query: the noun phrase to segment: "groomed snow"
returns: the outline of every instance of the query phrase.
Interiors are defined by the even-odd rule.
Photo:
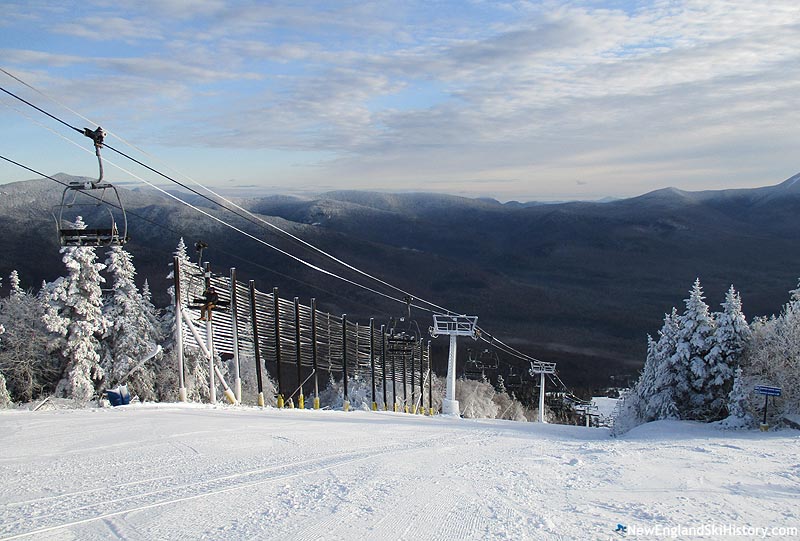
[[[712,528],[784,528],[767,532],[786,539],[800,524],[800,430],[730,432],[694,423],[667,421],[647,424],[616,440],[607,430],[503,421],[475,421],[388,413],[281,410],[179,405],[135,405],[113,409],[62,410],[46,412],[8,411],[0,413],[0,539],[290,539],[294,541],[320,539],[616,539],[616,524],[626,525],[629,537],[663,538],[688,527],[679,538],[718,539]]]

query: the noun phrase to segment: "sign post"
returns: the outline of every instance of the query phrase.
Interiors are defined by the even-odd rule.
[[[769,425],[767,423],[767,411],[769,399],[770,396],[776,397],[781,396],[782,391],[780,387],[762,386],[760,385],[755,387],[755,392],[765,396],[764,410],[763,415],[763,420],[760,426],[761,431],[766,431],[769,429]]]

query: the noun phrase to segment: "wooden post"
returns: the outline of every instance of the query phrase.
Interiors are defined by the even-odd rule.
[[[256,369],[258,395],[257,400],[258,406],[263,407],[265,405],[263,389],[263,382],[261,356],[259,338],[256,303],[255,282],[251,280],[249,281],[250,307],[254,350]]]
[[[411,389],[411,404],[410,413],[414,414],[416,413],[415,390],[415,355],[417,343],[416,344],[416,340],[412,345],[411,352],[411,359],[410,357],[411,365],[410,369]]]
[[[371,384],[372,398],[372,410],[377,411],[376,391],[375,370],[375,344],[374,337],[375,329],[374,318],[370,318],[370,327],[369,325],[370,341],[369,345],[370,351]]]
[[[182,317],[181,314],[182,308],[180,278],[180,265],[178,256],[174,256],[173,261],[173,272],[175,299],[175,335],[176,347],[178,355],[179,393],[179,398],[181,402],[187,402],[187,392],[185,382],[184,358]]]
[[[343,407],[344,411],[349,411],[350,404],[349,401],[347,363],[347,334],[346,330],[347,322],[347,317],[344,313],[341,318],[343,347],[342,352],[343,376],[343,400],[344,398]]]
[[[397,404],[396,381],[396,357],[395,352],[391,352],[391,368],[392,390],[393,406],[392,410],[396,412],[398,408]]]
[[[387,383],[386,379],[387,375],[386,348],[386,344],[385,325],[381,325],[380,329],[381,339],[381,346],[382,350],[381,354],[382,374],[382,389],[383,395],[384,411],[388,410],[387,387]]]
[[[301,342],[300,319],[300,306],[298,297],[294,297],[295,332],[297,379],[299,392],[298,399],[298,409],[304,409],[304,398],[302,384],[303,386],[301,359]]]
[[[314,409],[320,409],[319,394],[318,369],[317,350],[317,337],[316,314],[316,301],[313,297],[310,304],[311,316],[311,332],[312,354],[312,363],[314,383]]]
[[[279,295],[278,288],[274,286],[273,291],[274,323],[275,339],[277,386],[278,384],[277,407],[280,408],[284,408],[284,403],[283,388],[281,374],[281,354],[280,331],[280,318]]]
[[[433,373],[432,368],[431,345],[430,339],[427,344],[428,362],[428,381],[429,389],[428,387],[429,395],[429,401],[430,415],[434,415],[433,396],[433,391],[432,386],[433,382],[432,379]]]
[[[212,404],[216,404],[216,389],[214,363],[213,341],[212,332],[212,314],[213,310],[209,308],[206,314],[206,333],[208,354],[209,370],[209,378],[210,400]],[[209,290],[211,277],[210,262],[205,262],[204,281],[205,290]]]
[[[238,311],[236,279],[236,269],[231,267],[230,272],[230,307],[229,305],[231,319],[232,331],[234,371],[234,391],[236,400],[241,404],[241,395],[242,385],[240,375],[239,345],[238,340]]]

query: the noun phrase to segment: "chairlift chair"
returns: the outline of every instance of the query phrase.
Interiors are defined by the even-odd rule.
[[[504,384],[506,388],[513,390],[517,390],[521,388],[523,384],[522,374],[518,372],[512,367],[508,375],[504,380]]]
[[[127,233],[127,218],[117,189],[111,183],[96,181],[70,182],[63,191],[56,219],[60,244],[64,246],[123,246],[129,239]],[[84,228],[79,228],[75,225],[79,216],[88,222]]]
[[[100,153],[106,133],[99,127],[93,131],[87,128],[82,133],[93,140],[99,165],[99,176],[98,180],[73,181],[68,184],[63,191],[56,219],[59,241],[62,246],[122,246],[128,241],[126,213],[117,189],[111,183],[103,181],[103,167]],[[88,220],[85,227],[79,229],[76,225],[78,216]]]
[[[467,359],[464,366],[464,378],[472,380],[479,380],[483,378],[485,374],[484,373],[482,364],[472,348],[468,348],[467,353]]]
[[[499,366],[499,359],[498,355],[495,351],[491,351],[487,348],[482,351],[479,356],[478,360],[483,370],[497,370]]]

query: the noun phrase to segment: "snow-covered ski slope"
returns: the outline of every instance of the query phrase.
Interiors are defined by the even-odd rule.
[[[617,539],[616,524],[626,525],[629,537],[662,538],[679,528],[697,528],[679,538],[718,538],[711,528],[765,528],[776,538],[787,538],[800,524],[800,430],[728,432],[693,423],[661,422],[643,426],[616,440],[606,430],[502,421],[475,421],[388,413],[279,410],[180,405],[134,406],[111,409],[36,412],[7,411],[0,414],[0,539],[191,539],[290,539],[295,541],[325,539]]]

